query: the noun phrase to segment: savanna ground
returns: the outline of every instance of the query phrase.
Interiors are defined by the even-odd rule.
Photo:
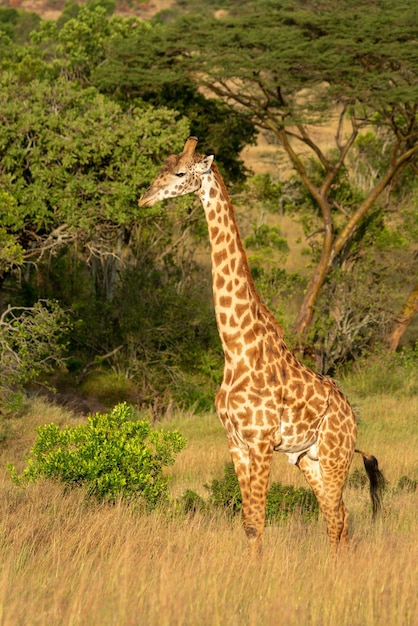
[[[52,422],[71,425],[82,419],[41,400],[32,400],[23,414],[8,419],[1,449],[1,549],[0,622],[2,626],[63,625],[85,626],[184,625],[329,625],[336,626],[418,625],[418,491],[397,490],[398,480],[405,475],[414,480],[418,479],[417,440],[418,393],[413,370],[395,391],[391,389],[391,371],[377,366],[373,375],[384,377],[379,391],[370,392],[370,373],[364,369],[342,383],[358,413],[360,424],[358,446],[376,455],[389,483],[382,516],[373,526],[370,520],[370,508],[367,488],[346,487],[345,498],[350,510],[351,550],[334,566],[329,562],[324,520],[305,522],[295,517],[284,524],[266,527],[264,552],[261,562],[251,563],[247,561],[245,540],[240,521],[220,512],[188,514],[174,513],[172,508],[145,514],[132,504],[100,505],[87,501],[79,491],[65,492],[60,485],[44,482],[22,489],[12,484],[5,463],[12,461],[21,469],[24,457],[34,441],[36,425]],[[207,496],[204,484],[221,475],[225,462],[229,460],[225,436],[215,414],[176,414],[162,425],[168,429],[178,428],[189,441],[171,469],[171,499],[181,496],[188,488]],[[304,485],[298,471],[277,454],[271,479],[295,485]],[[363,468],[360,459],[355,460],[351,471]]]

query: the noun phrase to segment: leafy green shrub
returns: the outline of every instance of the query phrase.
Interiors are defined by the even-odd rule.
[[[209,490],[210,496],[209,498],[210,504],[219,507],[223,507],[233,514],[240,512],[242,508],[242,501],[240,489],[237,477],[235,472],[233,462],[225,463],[223,477],[220,479],[213,479],[210,485],[204,485]]]
[[[38,428],[38,438],[31,450],[31,455],[22,474],[18,475],[13,465],[8,466],[14,481],[19,484],[25,484],[43,477],[60,481],[71,487],[85,485],[88,494],[100,500],[113,500],[118,497],[130,497],[141,496],[147,505],[152,507],[168,497],[168,477],[163,475],[163,467],[173,464],[176,454],[184,447],[186,440],[176,431],[152,430],[151,425],[145,420],[132,420],[132,411],[126,403],[118,404],[109,414],[97,414],[88,418],[86,424],[62,429],[53,423]]]
[[[316,519],[319,509],[318,503],[312,490],[302,487],[296,488],[290,485],[283,485],[278,482],[273,482],[268,492],[266,507],[266,519],[271,522],[278,521],[284,521],[293,514],[299,514],[306,520]]]
[[[266,513],[266,520],[272,523],[282,521],[284,521],[294,513],[299,513],[306,521],[314,518],[318,515],[319,507],[316,499],[312,490],[301,487],[299,489],[289,485],[283,485],[278,482],[273,482],[267,494]],[[240,512],[242,508],[242,500],[238,481],[234,468],[233,463],[229,462],[224,466],[224,473],[222,478],[212,480],[211,484],[206,486],[210,493],[209,503],[218,507],[224,507],[233,514]]]
[[[177,501],[183,512],[187,514],[188,513],[205,512],[208,508],[206,501],[198,494],[194,490],[187,489],[183,495]]]

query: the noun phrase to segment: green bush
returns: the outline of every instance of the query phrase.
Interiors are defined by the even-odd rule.
[[[233,514],[240,512],[242,509],[242,501],[240,489],[237,477],[235,472],[233,462],[225,463],[223,477],[220,479],[213,479],[210,485],[205,485],[210,494],[209,498],[210,504],[219,507],[223,507]]]
[[[206,501],[198,494],[194,490],[187,489],[183,495],[179,498],[177,502],[183,512],[187,514],[193,514],[197,512],[206,512],[208,509],[208,505]]]
[[[289,485],[283,485],[277,481],[271,484],[267,495],[266,510],[266,521],[271,523],[284,521],[292,515],[298,513],[303,519],[308,520],[315,518],[319,510],[319,506],[312,490],[301,487],[295,488]],[[210,493],[209,503],[218,507],[224,507],[233,514],[240,512],[242,508],[242,500],[238,480],[236,476],[233,463],[225,464],[223,478],[212,480],[211,484],[206,486]]]
[[[312,490],[302,487],[296,488],[290,485],[283,485],[278,482],[273,482],[267,495],[266,512],[266,520],[271,522],[278,521],[284,521],[293,514],[298,514],[307,521],[317,517],[319,510],[319,506],[315,496]]]
[[[100,500],[114,500],[118,497],[142,497],[149,508],[168,498],[168,477],[162,474],[164,467],[173,464],[176,454],[184,447],[186,440],[176,431],[152,430],[151,425],[145,420],[135,421],[132,417],[132,411],[126,403],[118,404],[109,414],[97,414],[88,418],[86,424],[62,429],[53,423],[38,428],[38,437],[31,451],[27,465],[22,474],[18,475],[13,465],[8,466],[14,481],[20,485],[35,481],[41,477],[58,480],[71,487],[85,485],[88,494]]]

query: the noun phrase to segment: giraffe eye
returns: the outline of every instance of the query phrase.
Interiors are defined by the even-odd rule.
[[[177,172],[175,175],[178,177],[182,177],[185,176],[185,172]]]

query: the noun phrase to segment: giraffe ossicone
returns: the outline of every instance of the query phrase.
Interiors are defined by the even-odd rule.
[[[374,457],[355,449],[357,430],[356,420],[349,402],[332,380],[314,372],[298,360],[285,344],[282,328],[260,298],[254,285],[228,193],[212,156],[196,155],[197,138],[189,137],[181,154],[169,156],[160,172],[138,202],[140,206],[151,206],[159,201],[195,192],[200,198],[206,215],[211,249],[213,296],[217,324],[225,358],[223,380],[215,400],[217,412],[226,432],[229,449],[238,479],[242,496],[243,522],[250,554],[257,555],[261,553],[266,501],[273,451],[281,452],[287,455],[289,463],[297,465],[313,490],[325,519],[332,554],[348,542],[348,512],[343,501],[342,494],[354,452],[362,454],[370,480],[374,515],[380,506],[383,478]]]

